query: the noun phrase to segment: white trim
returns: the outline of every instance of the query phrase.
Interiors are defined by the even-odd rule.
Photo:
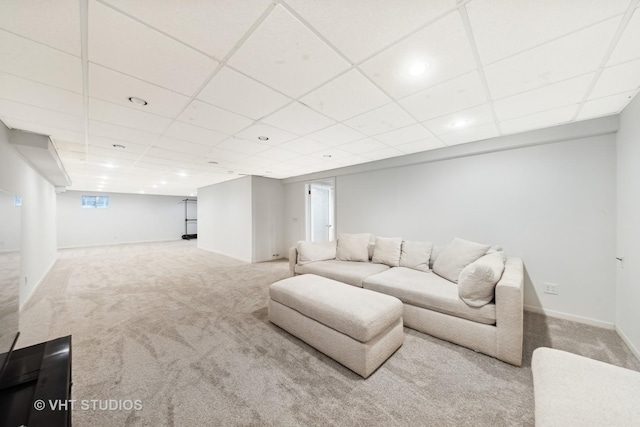
[[[616,333],[620,336],[623,341],[638,360],[640,360],[640,351],[631,341],[617,325],[616,325],[614,329],[615,329]]]
[[[546,315],[550,317],[573,321],[597,327],[613,330],[615,329],[615,324],[613,323],[580,316],[565,313],[546,309],[539,307],[524,305],[524,310],[527,311]]]
[[[45,271],[40,279],[35,285],[25,299],[23,303],[20,304],[19,311],[21,313],[36,291],[48,275],[56,263],[58,259],[57,253],[55,258]],[[22,280],[22,275],[21,278]]]

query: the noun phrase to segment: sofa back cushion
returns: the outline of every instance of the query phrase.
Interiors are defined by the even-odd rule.
[[[415,270],[427,272],[430,271],[430,260],[433,244],[429,242],[421,242],[403,241],[402,244],[400,262],[398,266],[410,268]]]
[[[338,235],[337,246],[336,259],[343,261],[360,261],[365,262],[369,261],[369,252],[368,247],[370,239],[371,238],[369,233],[352,234],[346,233],[342,233]]]
[[[393,267],[398,267],[400,264],[401,254],[402,238],[392,238],[376,237],[372,261],[375,263],[384,264]]]
[[[433,268],[434,273],[454,283],[458,283],[458,278],[461,272],[465,267],[478,259],[486,253],[491,246],[465,240],[458,238],[454,238],[441,252],[434,263]]]
[[[459,276],[458,291],[460,298],[468,305],[472,307],[480,307],[489,303],[494,299],[495,293],[495,287],[502,275],[505,267],[505,257],[502,251],[496,251],[483,256],[470,264],[463,269]]]
[[[297,265],[303,265],[311,262],[335,259],[336,257],[336,241],[326,242],[321,242],[299,241],[297,244],[297,250],[298,254],[297,261]]]

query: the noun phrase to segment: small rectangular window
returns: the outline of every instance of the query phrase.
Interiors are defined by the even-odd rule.
[[[88,196],[82,195],[82,208],[109,208],[109,196]]]
[[[17,196],[17,194],[14,198],[14,206],[17,207],[21,207],[22,205],[22,200],[21,196]]]

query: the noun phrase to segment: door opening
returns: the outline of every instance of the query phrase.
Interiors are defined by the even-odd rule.
[[[335,193],[333,184],[322,182],[314,182],[306,185],[307,201],[307,240],[314,242],[328,242],[335,239],[334,215]]]

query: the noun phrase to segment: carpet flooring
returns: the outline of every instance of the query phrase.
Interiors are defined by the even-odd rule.
[[[73,412],[73,426],[292,426],[305,425],[384,426],[533,426],[533,387],[530,366],[532,350],[542,345],[558,348],[640,371],[640,364],[615,332],[526,312],[524,365],[520,369],[473,351],[406,328],[404,344],[381,368],[366,380],[267,321],[268,284],[288,276],[288,264],[282,261],[248,264],[197,249],[194,240],[65,250],[60,251],[58,261],[22,312],[20,347],[71,334],[73,342],[73,398],[77,401],[117,401],[120,408],[80,407]],[[127,408],[131,401],[138,401],[139,409]]]

